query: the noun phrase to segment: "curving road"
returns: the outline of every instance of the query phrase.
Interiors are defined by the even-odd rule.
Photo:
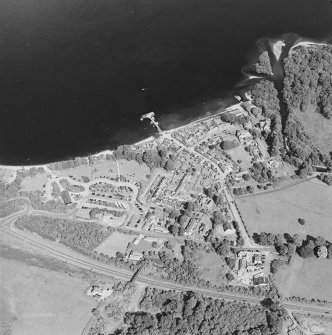
[[[28,211],[24,210],[11,215],[4,219],[0,220],[0,230],[2,234],[6,234],[10,238],[23,241],[37,248],[42,251],[47,253],[58,259],[73,265],[102,274],[111,276],[119,279],[128,280],[133,276],[132,272],[126,269],[122,269],[115,266],[98,262],[76,252],[65,248],[52,242],[47,241],[33,235],[28,234],[23,231],[16,231],[11,229],[11,226],[19,217],[28,213]],[[254,304],[259,304],[262,299],[258,297],[244,296],[238,294],[221,292],[210,289],[201,288],[190,286],[184,286],[177,283],[164,280],[150,278],[145,276],[139,275],[136,280],[137,281],[157,288],[169,290],[188,291],[188,290],[199,293],[206,296],[227,300],[236,301],[241,301]],[[286,302],[282,305],[289,310],[300,312],[306,312],[318,314],[328,315],[332,316],[332,308],[324,306],[306,305],[290,302]],[[30,208],[30,214],[41,215],[45,215],[45,212],[32,210]],[[59,214],[47,213],[48,216],[59,217]],[[70,216],[69,213],[64,216]]]

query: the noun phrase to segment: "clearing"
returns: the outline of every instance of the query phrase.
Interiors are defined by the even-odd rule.
[[[0,287],[1,316],[0,320],[2,325],[7,329],[9,334],[11,329],[13,335],[17,334],[24,335],[80,334],[91,316],[91,310],[96,304],[96,302],[84,294],[89,285],[89,282],[80,278],[71,277],[66,274],[52,271],[24,264],[16,261],[0,258],[0,275],[1,289]]]
[[[209,253],[203,250],[197,250],[194,254],[192,259],[196,264],[198,266],[198,270],[200,274],[200,278],[209,281],[213,284],[219,285],[223,283],[227,282],[226,277],[225,277],[228,271],[228,267],[223,259],[219,255],[212,251]]]
[[[281,293],[287,297],[294,296],[304,297],[308,299],[323,299],[332,301],[332,288],[331,284],[332,270],[332,260],[312,258],[304,259],[295,254],[289,265],[285,265],[280,268],[275,277],[275,282]]]
[[[22,191],[32,192],[34,191],[41,190],[41,192],[44,188],[44,184],[45,186],[47,182],[47,175],[45,174],[39,174],[35,176],[32,176],[34,177],[29,176],[23,179],[21,187],[22,187]]]
[[[332,151],[332,119],[329,120],[327,119],[319,113],[315,112],[316,106],[310,106],[305,113],[298,110],[294,111],[297,118],[300,120],[309,136],[310,136],[312,140],[314,145],[323,152],[329,153],[328,152]]]
[[[323,236],[328,240],[332,242],[332,223],[331,219],[332,215],[332,187],[316,181],[308,181],[283,190],[259,195],[240,198],[237,200],[237,204],[249,233],[251,236],[254,232],[261,233],[259,232],[282,233],[309,235],[316,237],[319,235]],[[305,218],[306,224],[302,226],[298,223],[298,218]]]
[[[98,246],[95,250],[111,257],[115,257],[118,250],[120,252],[125,254],[128,244],[134,240],[137,235],[133,235],[125,234],[117,232],[114,232],[104,241]]]

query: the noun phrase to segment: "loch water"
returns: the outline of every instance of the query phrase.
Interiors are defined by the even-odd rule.
[[[92,153],[137,141],[152,134],[154,130],[148,123],[140,121],[140,114],[154,111],[163,128],[170,128],[216,110],[230,101],[243,77],[241,68],[254,57],[267,39],[271,41],[287,36],[312,40],[329,41],[332,34],[332,4],[326,0],[78,0],[0,0],[0,164],[19,165],[44,163]]]

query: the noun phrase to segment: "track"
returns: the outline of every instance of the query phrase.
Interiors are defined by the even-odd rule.
[[[103,265],[97,261],[92,260],[85,256],[78,254],[74,256],[60,249],[62,247],[52,247],[47,244],[47,242],[40,242],[22,231],[23,232],[16,232],[10,229],[10,224],[14,222],[19,217],[27,213],[25,210],[14,214],[0,221],[1,222],[0,231],[10,237],[27,243],[35,247],[44,252],[46,252],[56,258],[81,268],[105,275],[128,281],[132,278],[133,274],[131,271],[110,265]],[[259,304],[262,299],[258,297],[243,296],[230,293],[219,292],[214,290],[182,285],[164,280],[156,280],[139,274],[135,280],[153,287],[169,290],[186,291],[192,291],[210,297],[233,301],[241,301],[254,304]],[[323,307],[312,305],[303,305],[295,303],[286,302],[282,305],[288,309],[300,312],[306,312],[327,315],[332,315],[332,309],[327,307]],[[52,213],[51,216],[58,216]]]

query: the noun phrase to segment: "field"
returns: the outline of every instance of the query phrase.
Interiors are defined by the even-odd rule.
[[[213,252],[208,253],[204,251],[196,251],[194,258],[195,262],[198,266],[198,270],[200,274],[200,278],[205,279],[203,280],[209,281],[213,284],[219,285],[226,281],[225,276],[228,271],[228,267],[225,262],[220,256]]]
[[[47,175],[45,174],[39,174],[31,178],[30,176],[29,176],[23,179],[22,184],[22,191],[32,192],[35,191],[39,190],[42,191],[43,189],[43,185],[46,185],[47,181]]]
[[[117,251],[124,253],[125,253],[126,249],[127,249],[128,243],[132,242],[136,236],[132,235],[123,234],[118,232],[114,232],[102,243],[96,248],[97,251],[101,253],[105,254],[111,257],[115,257]]]
[[[1,284],[0,291],[0,322],[3,328],[1,330],[7,329],[9,335],[12,328],[12,335],[36,335],[81,334],[85,325],[91,316],[91,309],[96,305],[95,301],[85,295],[85,290],[89,287],[89,282],[79,278],[73,278],[66,274],[52,271],[28,265],[11,260],[0,258],[0,280]]]
[[[118,176],[118,168],[115,160],[104,160],[97,164],[91,165],[84,165],[70,169],[64,170],[58,172],[60,177],[65,177],[74,176],[78,181],[83,181],[81,177],[84,176],[88,177],[92,180],[104,176],[115,178]],[[118,160],[119,168],[120,175],[128,179],[129,181],[138,182],[146,180],[146,175],[150,174],[150,170],[146,164],[139,164],[135,161]]]
[[[328,152],[332,151],[332,121],[325,118],[320,114],[315,112],[315,107],[311,106],[306,112],[295,111],[295,114],[304,126],[306,131],[311,138],[313,142],[318,148],[324,152]]]
[[[304,259],[296,255],[291,261],[290,265],[286,265],[280,268],[276,275],[276,284],[279,290],[286,296],[297,296],[304,297],[308,299],[316,298],[317,299],[324,299],[332,301],[332,288],[331,284],[332,270],[332,264],[331,260],[312,258],[308,259]]]
[[[332,215],[332,188],[320,182],[311,181],[302,183],[284,190],[260,195],[241,198],[237,200],[237,204],[250,236],[255,232],[262,232],[298,234],[316,236],[320,235],[332,242],[332,223],[331,219]],[[298,218],[305,218],[306,224],[302,227],[298,222]]]

